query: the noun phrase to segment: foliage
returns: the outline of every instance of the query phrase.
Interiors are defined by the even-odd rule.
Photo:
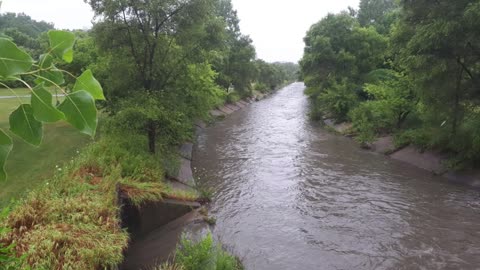
[[[393,0],[360,0],[360,6],[357,17],[360,24],[365,27],[372,26],[381,34],[388,34],[392,25],[397,19],[397,12],[396,12],[399,8],[397,1]]]
[[[3,60],[0,70],[0,86],[10,89],[6,83],[10,81],[17,81],[22,83],[31,90],[31,104],[20,104],[17,110],[11,113],[9,121],[10,131],[25,141],[35,146],[39,146],[43,138],[43,123],[51,123],[64,120],[82,132],[94,137],[97,124],[97,111],[95,105],[95,99],[104,99],[101,86],[88,69],[76,80],[76,84],[73,89],[69,90],[61,85],[64,81],[62,72],[55,67],[55,62],[60,60],[71,62],[73,58],[74,35],[68,32],[50,30],[48,34],[50,43],[50,50],[35,62],[31,56],[8,39],[0,38],[0,56]],[[2,130],[0,130],[0,180],[5,179],[4,165],[8,155],[12,148],[13,142],[9,136]],[[48,85],[60,90],[66,95],[63,103],[58,106],[53,105],[52,94],[45,89]],[[28,75],[36,77],[34,88],[21,78]],[[37,69],[31,70],[34,65]]]
[[[475,144],[476,128],[473,124],[477,118],[478,102],[480,97],[477,92],[480,73],[478,68],[480,59],[477,49],[480,45],[480,37],[477,30],[480,25],[477,19],[480,12],[480,4],[476,1],[440,1],[434,2],[424,1],[406,2],[402,3],[403,11],[400,21],[396,26],[393,33],[393,42],[400,56],[398,62],[411,76],[416,86],[416,93],[423,105],[422,116],[424,129],[429,130],[435,129],[440,131],[430,135],[428,144],[437,146],[445,151],[450,151],[471,160],[478,160],[480,152],[471,153],[476,150]]]
[[[15,242],[14,251],[16,256],[24,256],[25,258],[20,269],[27,269],[31,267],[35,269],[56,269],[60,268],[79,269],[93,269],[99,267],[113,267],[122,261],[122,251],[126,246],[128,239],[128,235],[118,227],[119,221],[117,215],[115,185],[118,174],[103,177],[102,181],[94,182],[92,177],[98,177],[93,170],[87,171],[80,171],[77,163],[71,163],[42,186],[16,205],[6,220],[2,224],[10,231],[0,238],[0,243],[7,245]]]
[[[262,92],[270,91],[275,89],[280,86],[287,81],[295,81],[297,77],[298,65],[291,63],[279,63],[279,62],[271,64],[266,62],[262,60],[256,60],[255,64],[257,71],[257,77],[255,85],[255,90]]]
[[[307,86],[307,94],[313,99],[312,113],[332,116],[338,121],[352,120],[361,142],[372,141],[376,136],[388,133],[395,133],[399,144],[413,144],[423,149],[434,149],[451,155],[453,167],[457,168],[461,165],[478,166],[480,161],[480,151],[477,144],[479,105],[480,97],[478,93],[480,71],[480,42],[479,29],[480,2],[471,0],[453,1],[415,1],[361,0],[359,12],[352,10],[334,15],[329,15],[311,28],[305,39],[305,55],[301,62],[302,75]],[[352,106],[353,95],[343,87],[347,83],[349,89],[357,94],[358,106]]]
[[[386,39],[379,34],[372,28],[362,28],[355,18],[346,13],[336,15],[330,14],[318,23],[312,26],[305,39],[306,44],[304,57],[301,61],[302,75],[307,86],[307,93],[313,101],[315,110],[323,114],[328,113],[338,121],[344,121],[348,119],[348,112],[356,106],[357,102],[365,98],[361,88],[367,74],[381,65],[386,47]]]
[[[243,268],[236,258],[224,251],[223,251],[221,247],[215,245],[212,237],[210,234],[196,243],[184,236],[183,236],[177,249],[175,259],[177,264],[182,266],[186,270],[241,270]]]
[[[416,104],[414,90],[409,78],[404,75],[395,72],[391,70],[378,70],[371,73],[370,77],[379,77],[374,74],[381,73],[381,78],[375,82],[369,83],[364,86],[364,90],[368,95],[368,100],[362,103],[356,108],[350,112],[350,117],[355,128],[359,135],[358,139],[362,142],[371,142],[377,134],[386,134],[391,133],[400,128],[407,118],[415,109]]]
[[[12,243],[16,243],[13,250],[15,256],[25,256],[21,269],[30,266],[35,269],[56,269],[64,267],[71,269],[99,269],[115,267],[123,260],[123,251],[127,244],[128,234],[119,227],[117,200],[117,183],[121,183],[119,188],[137,204],[153,200],[159,200],[171,194],[178,195],[176,190],[169,189],[163,181],[165,172],[162,166],[164,156],[160,153],[153,155],[138,145],[146,142],[145,136],[127,133],[119,135],[112,132],[102,131],[101,139],[84,149],[81,154],[65,166],[59,169],[53,178],[48,180],[40,187],[31,192],[27,198],[18,202],[5,220],[2,226],[8,229],[7,233],[0,237],[0,243],[8,246]]]
[[[233,92],[228,93],[225,100],[228,103],[235,103],[241,99],[240,95],[235,91],[231,91]]]
[[[205,118],[212,107],[222,104],[226,94],[215,82],[221,76],[216,72],[219,56],[219,52],[224,52],[223,40],[228,30],[226,21],[216,16],[216,1],[211,0],[193,1],[153,1],[149,6],[137,1],[129,2],[106,0],[93,0],[89,2],[96,13],[104,18],[101,22],[95,25],[93,33],[99,47],[100,58],[106,61],[104,77],[106,88],[106,94],[110,101],[107,105],[107,110],[113,114],[136,115],[140,118],[135,130],[148,135],[148,147],[153,154],[156,150],[156,137],[161,136],[169,136],[176,142],[189,137],[191,124],[196,117]],[[124,120],[130,119],[136,121],[132,117],[123,117]]]
[[[43,46],[43,34],[50,30],[53,30],[53,25],[42,21],[40,22],[33,20],[25,14],[21,13],[17,14],[13,13],[4,13],[0,15],[0,34],[12,38],[13,42],[25,50],[35,58],[39,57],[42,52]]]
[[[327,116],[335,119],[339,122],[343,121],[348,120],[348,112],[357,106],[359,101],[359,98],[355,91],[350,90],[355,86],[351,84],[346,80],[344,80],[339,83],[334,82],[317,97],[314,104],[319,107],[319,111],[323,114],[327,113]]]

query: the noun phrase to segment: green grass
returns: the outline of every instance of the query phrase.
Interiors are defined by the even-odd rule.
[[[175,263],[180,267],[175,269],[193,270],[242,270],[243,267],[239,259],[233,256],[214,243],[212,236],[209,234],[204,238],[197,242],[190,240],[185,236],[182,237],[180,244],[176,251],[175,258]]]
[[[51,177],[56,169],[56,165],[60,165],[70,160],[75,156],[77,151],[83,147],[91,139],[87,136],[82,134],[64,122],[62,123],[49,124],[44,126],[44,138],[40,147],[31,146],[10,134],[14,141],[14,148],[7,162],[6,168],[8,175],[8,179],[4,182],[0,182],[0,208],[11,200],[20,198],[30,190],[34,188],[44,181],[44,179]],[[6,131],[8,128],[8,118],[11,112],[18,107],[20,101],[16,98],[10,99],[0,99],[0,128]],[[28,93],[26,89],[16,89],[17,93]],[[21,102],[28,102],[28,98],[20,98]],[[5,89],[0,89],[0,96],[2,96]]]

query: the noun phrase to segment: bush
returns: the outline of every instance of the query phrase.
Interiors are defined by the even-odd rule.
[[[239,94],[237,92],[233,91],[229,93],[228,94],[226,97],[226,102],[229,103],[235,103],[241,99]]]
[[[380,101],[367,101],[362,103],[356,108],[352,110],[349,114],[353,124],[354,129],[358,134],[357,140],[364,143],[372,142],[377,134],[388,133],[394,129],[395,125],[395,121],[391,110],[386,102]]]
[[[345,80],[340,83],[335,82],[328,88],[318,96],[314,105],[319,107],[318,109],[330,117],[334,118],[338,122],[348,121],[348,113],[359,104],[359,100],[358,96],[354,90],[354,85],[350,84]]]
[[[407,118],[416,112],[415,96],[413,93],[413,88],[408,78],[392,70],[378,70],[371,73],[369,78],[373,83],[364,85],[364,92],[367,96],[368,100],[363,102],[356,108],[349,113],[351,119],[355,129],[358,133],[358,140],[363,143],[370,142],[379,134],[385,134],[394,132],[401,127],[406,122]]]

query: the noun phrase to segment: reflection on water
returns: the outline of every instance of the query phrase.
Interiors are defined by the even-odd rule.
[[[349,139],[332,135],[308,120],[308,103],[303,94],[304,84],[296,83],[281,90],[273,96],[234,114],[210,127],[201,135],[195,150],[194,163],[199,183],[212,188],[216,191],[211,211],[218,221],[213,233],[242,259],[247,269],[277,270],[288,269],[308,270],[315,269],[480,269],[480,192],[444,183],[425,172],[374,153],[362,150]]]

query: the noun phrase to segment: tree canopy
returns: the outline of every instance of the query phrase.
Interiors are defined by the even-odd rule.
[[[361,134],[361,141],[371,141],[375,136],[395,132],[400,144],[412,143],[424,148],[430,148],[449,153],[455,159],[451,164],[477,164],[480,160],[480,146],[478,138],[480,118],[478,114],[480,65],[479,61],[480,43],[479,28],[480,2],[476,0],[446,1],[421,1],[361,0],[359,10],[329,15],[311,28],[305,39],[305,53],[301,62],[302,74],[308,88],[307,92],[315,103],[314,114],[318,117],[332,117],[339,121],[353,121],[355,129]]]

